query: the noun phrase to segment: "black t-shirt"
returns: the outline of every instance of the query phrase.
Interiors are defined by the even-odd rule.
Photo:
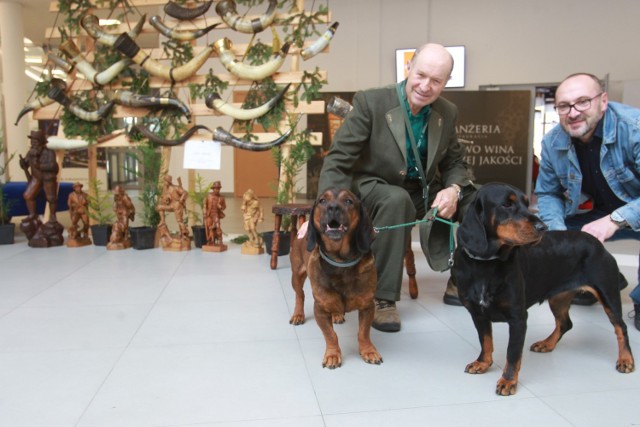
[[[572,138],[582,175],[582,192],[592,197],[594,209],[609,213],[626,204],[616,196],[611,189],[602,173],[600,165],[600,155],[602,143],[603,127],[603,120],[601,120],[598,125],[591,139],[588,143],[584,143],[576,138]]]

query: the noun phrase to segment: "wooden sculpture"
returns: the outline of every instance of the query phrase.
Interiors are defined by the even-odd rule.
[[[129,221],[133,221],[135,218],[135,208],[130,198],[122,186],[116,185],[113,191],[114,197],[114,210],[116,214],[116,221],[113,225],[109,243],[107,245],[107,249],[114,250],[125,249],[131,247],[131,241],[129,233]]]
[[[20,227],[27,237],[30,247],[46,247],[62,245],[64,240],[62,235],[64,228],[57,220],[56,216],[58,203],[57,187],[58,188],[57,176],[59,169],[56,159],[55,152],[46,147],[47,139],[44,131],[38,130],[30,133],[31,146],[26,156],[19,155],[20,167],[24,170],[28,183],[23,196],[28,209],[29,215],[21,221]],[[49,219],[44,225],[39,218],[36,205],[36,198],[43,188],[49,208]]]
[[[242,254],[256,255],[264,253],[263,240],[261,236],[257,231],[257,224],[265,219],[259,199],[255,195],[252,189],[248,189],[243,195],[243,201],[241,207],[243,214],[244,228],[248,235],[249,240],[243,243],[241,250]]]
[[[220,181],[214,181],[212,188],[205,201],[205,210],[204,210],[206,234],[206,244],[202,246],[202,250],[213,252],[221,252],[227,250],[227,246],[223,244],[223,232],[220,224],[221,219],[225,217],[224,211],[226,208],[226,199],[220,194],[221,186]]]
[[[69,212],[71,220],[71,225],[68,229],[67,247],[79,247],[92,244],[91,240],[88,235],[89,229],[88,202],[88,194],[82,190],[83,184],[77,181],[73,186],[73,192],[70,193],[68,199]],[[82,226],[80,229],[80,221],[82,221]]]
[[[187,191],[183,188],[181,178],[177,179],[178,185],[173,184],[171,175],[164,176],[163,188],[156,209],[160,215],[160,222],[158,226],[161,247],[165,250],[176,251],[191,250],[191,240],[187,226],[184,219],[184,215],[186,211]],[[179,227],[179,233],[176,235],[172,235],[166,223],[166,212],[173,212],[177,223]]]

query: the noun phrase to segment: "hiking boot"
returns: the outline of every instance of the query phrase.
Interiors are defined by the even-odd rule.
[[[640,331],[640,304],[634,304],[634,310],[633,314],[629,312],[629,317],[634,317],[634,324],[636,329]]]
[[[451,276],[448,281],[446,289],[443,297],[443,301],[446,305],[457,306],[462,306],[458,296],[457,286],[455,285]]]
[[[395,332],[399,331],[401,327],[401,323],[399,315],[397,311],[395,302],[385,300],[375,299],[375,313],[372,327],[383,332]]]
[[[580,292],[573,298],[572,303],[572,305],[586,306],[590,306],[596,303],[598,299],[589,292]]]

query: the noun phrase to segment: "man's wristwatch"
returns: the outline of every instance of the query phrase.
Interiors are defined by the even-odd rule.
[[[629,226],[628,222],[619,214],[616,212],[614,212],[609,215],[611,221],[619,227],[620,229],[625,228]]]
[[[463,196],[462,194],[462,190],[460,186],[459,185],[454,183],[449,186],[453,188],[456,190],[458,198],[458,201],[461,201]]]

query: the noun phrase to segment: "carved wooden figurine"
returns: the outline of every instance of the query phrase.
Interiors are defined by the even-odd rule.
[[[71,221],[71,225],[68,229],[67,247],[79,247],[89,245],[92,243],[88,235],[89,228],[88,205],[88,194],[82,190],[83,184],[77,181],[73,186],[73,192],[69,194],[68,201],[69,210]],[[82,221],[82,226],[80,229],[80,221]]]
[[[125,249],[131,247],[131,242],[129,232],[129,221],[134,221],[135,217],[135,208],[130,198],[122,186],[116,185],[113,191],[114,197],[114,209],[116,216],[116,221],[113,225],[109,243],[107,245],[107,249],[114,250]]]
[[[203,251],[220,252],[227,250],[227,246],[223,244],[223,233],[220,223],[221,219],[225,217],[224,211],[226,208],[226,201],[224,197],[220,195],[221,185],[220,181],[214,181],[212,188],[205,201],[205,206],[204,213],[205,219],[206,237],[207,243],[201,247]]]
[[[171,175],[164,176],[163,189],[156,209],[160,215],[160,222],[158,228],[160,239],[160,244],[164,250],[177,251],[191,250],[191,240],[187,226],[184,220],[184,215],[186,211],[186,204],[188,195],[182,185],[180,177],[177,178],[178,185],[173,184]],[[172,235],[166,223],[166,212],[173,212],[177,223],[179,227],[179,235]]]
[[[243,214],[244,228],[248,235],[249,239],[247,242],[244,242],[241,248],[241,253],[244,254],[256,255],[264,253],[263,240],[257,229],[258,222],[262,222],[264,219],[263,211],[259,200],[255,195],[252,189],[248,189],[243,195],[243,201],[241,207]]]
[[[48,141],[44,131],[39,130],[30,132],[31,147],[25,157],[19,156],[19,164],[24,171],[28,182],[27,187],[23,195],[30,215],[21,221],[20,227],[27,237],[31,247],[46,247],[62,245],[64,240],[62,235],[64,228],[56,219],[58,200],[57,188],[58,190],[57,176],[59,169],[56,159],[55,152],[45,147]],[[39,218],[36,206],[36,199],[43,187],[49,207],[49,220],[43,225]]]

